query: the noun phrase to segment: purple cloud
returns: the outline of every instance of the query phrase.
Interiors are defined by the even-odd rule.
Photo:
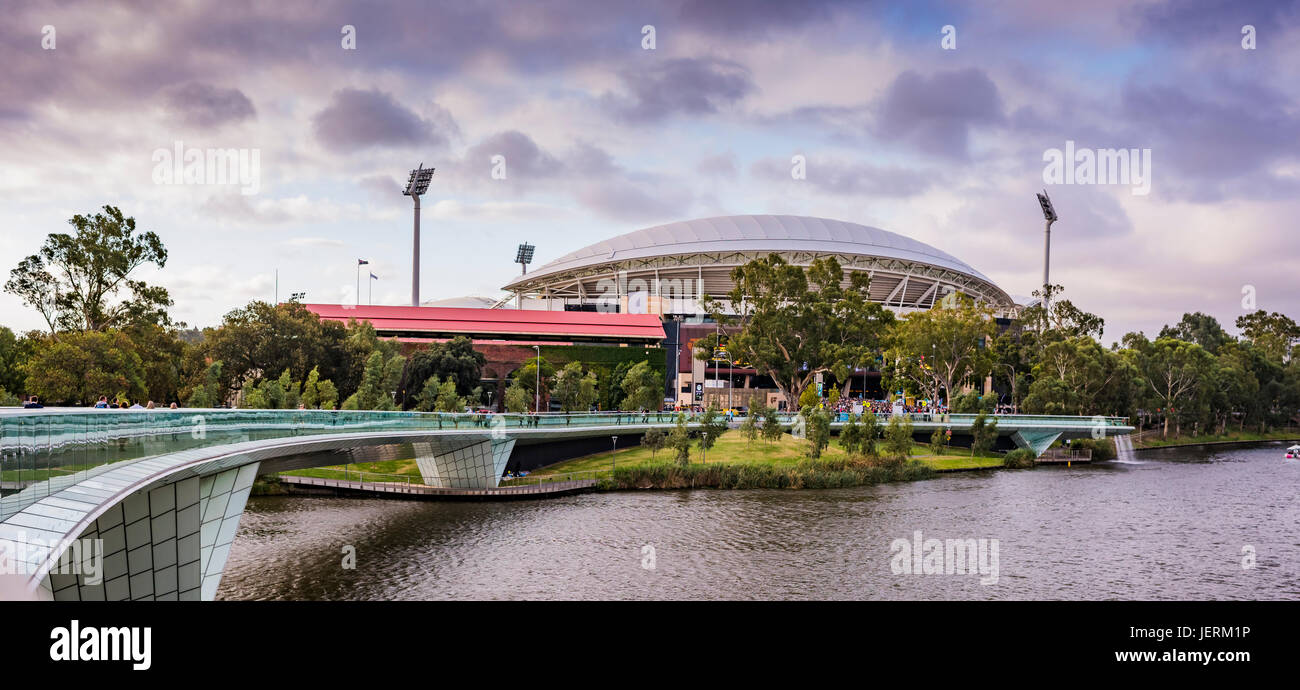
[[[454,128],[454,122],[446,112],[439,109],[438,119],[442,120],[443,127],[421,117],[395,100],[392,95],[374,89],[364,91],[353,88],[345,88],[334,93],[331,103],[313,117],[314,133],[322,145],[335,152],[349,152],[372,147],[394,147],[421,144],[443,146],[448,143],[448,129]]]
[[[970,68],[963,70],[936,73],[928,78],[909,69],[899,74],[888,88],[877,106],[876,135],[887,140],[904,139],[922,152],[943,157],[964,159],[968,156],[969,131],[976,126],[1000,123],[1004,120],[1001,99],[996,85],[982,69]]]
[[[220,88],[207,83],[191,82],[167,90],[165,97],[168,107],[177,118],[184,122],[202,127],[214,127],[229,123],[237,122],[255,117],[255,110],[252,103],[243,92],[236,88]]]
[[[624,69],[620,75],[626,93],[621,95],[605,94],[601,101],[616,118],[633,123],[648,123],[661,121],[673,115],[704,115],[716,113],[723,107],[733,104],[755,90],[749,71],[738,63],[710,58],[679,58],[661,62],[653,62],[640,69]]]

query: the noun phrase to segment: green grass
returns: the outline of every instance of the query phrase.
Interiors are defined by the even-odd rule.
[[[1155,437],[1134,446],[1144,448],[1167,447],[1222,442],[1249,441],[1290,440],[1300,438],[1300,434],[1294,431],[1277,431],[1264,433],[1248,431],[1244,432],[1230,432],[1226,434],[1211,434],[1192,436],[1172,436],[1166,440]]]
[[[690,464],[724,464],[766,466],[777,468],[793,469],[806,459],[807,442],[785,433],[778,441],[769,443],[761,440],[750,442],[737,430],[730,430],[719,437],[713,448],[703,453],[695,443],[691,450]],[[529,476],[544,476],[578,472],[608,471],[616,467],[630,467],[673,462],[675,453],[670,449],[663,449],[652,455],[650,450],[642,446],[636,446],[617,451],[616,462],[609,451],[562,462],[534,470]],[[972,457],[969,450],[954,448],[941,455],[932,455],[926,445],[914,445],[910,456],[938,470],[999,467],[1002,463],[1000,454],[984,453]],[[847,460],[847,454],[833,439],[831,445],[824,450],[821,460],[833,462]]]
[[[807,442],[785,434],[775,442],[749,441],[737,430],[730,430],[721,436],[706,454],[696,444],[692,445],[690,466],[676,469],[673,450],[664,449],[652,454],[648,448],[638,445],[618,450],[616,459],[607,451],[562,462],[534,470],[524,480],[502,480],[501,485],[563,480],[569,474],[582,473],[578,478],[609,477],[614,469],[634,471],[621,482],[629,486],[644,484],[647,476],[667,487],[680,484],[734,488],[761,486],[804,488],[857,485],[929,476],[924,470],[945,471],[1002,467],[1000,454],[984,453],[972,457],[969,450],[956,448],[937,456],[930,453],[928,446],[918,444],[913,447],[910,458],[919,462],[913,469],[897,468],[892,470],[866,469],[852,465],[847,454],[833,441],[816,462],[806,456]],[[422,479],[414,459],[397,459],[378,462],[349,464],[347,476],[356,481],[359,472],[407,477],[416,483]],[[281,474],[332,479],[345,479],[344,467],[340,465],[291,471]],[[368,481],[384,481],[385,477],[364,477]]]

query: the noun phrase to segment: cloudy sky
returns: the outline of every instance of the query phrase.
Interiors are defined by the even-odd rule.
[[[1042,219],[1033,193],[1047,186],[1062,218],[1054,227],[1052,276],[1079,305],[1107,319],[1107,343],[1134,329],[1152,334],[1187,311],[1209,311],[1231,328],[1249,291],[1259,308],[1300,314],[1300,9],[1295,2],[1068,2],[892,3],[705,0],[546,2],[34,2],[2,0],[0,21],[0,265],[6,272],[73,216],[111,203],[163,238],[171,254],[166,267],[148,276],[173,291],[176,318],[203,327],[250,300],[280,297],[303,290],[314,303],[354,300],[357,257],[372,262],[375,304],[409,302],[411,202],[398,191],[409,169],[422,162],[438,169],[424,204],[422,298],[495,294],[518,270],[511,262],[518,242],[534,242],[539,264],[609,236],[662,222],[722,214],[789,213],[849,220],[912,236],[962,258],[1015,295],[1028,295],[1042,278]],[[1150,192],[1135,195],[1133,184],[1045,184],[1045,153],[1069,142],[1079,149],[1150,149]],[[158,163],[179,146],[184,153],[233,148],[257,157],[257,187],[209,179],[167,185]],[[43,325],[38,316],[8,294],[0,296],[0,323],[20,330]],[[806,179],[790,175],[794,156],[806,159]],[[493,179],[494,156],[504,156],[506,179]]]

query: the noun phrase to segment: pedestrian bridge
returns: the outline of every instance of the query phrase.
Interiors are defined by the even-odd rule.
[[[89,600],[213,600],[255,476],[311,467],[414,457],[426,486],[447,489],[496,488],[515,445],[626,434],[638,435],[653,427],[670,428],[676,421],[675,413],[476,414],[358,411],[189,409],[181,410],[44,409],[0,411],[0,479],[22,490],[0,499],[0,599]],[[999,432],[1040,453],[1056,437],[1127,433],[1133,430],[1120,418],[1040,417],[999,415]],[[973,414],[930,419],[913,414],[916,432],[935,426],[968,429]],[[782,424],[797,427],[797,418],[785,415]]]

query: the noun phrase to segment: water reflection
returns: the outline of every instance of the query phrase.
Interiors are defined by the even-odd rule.
[[[1294,535],[1300,519],[1295,489],[1300,482],[1300,464],[1282,461],[1279,444],[1257,448],[1210,451],[1172,450],[1141,454],[1135,463],[952,475],[925,482],[832,491],[702,491],[599,493],[535,502],[486,503],[429,503],[348,499],[256,498],[249,501],[219,594],[220,599],[474,599],[1300,599],[1300,542]],[[926,538],[999,540],[999,583],[981,586],[978,575],[895,575],[891,570],[891,541],[911,538],[918,529]],[[1243,545],[1256,549],[1257,567],[1246,571],[1241,567]],[[642,568],[644,545],[654,546],[655,570]],[[347,545],[355,547],[356,569],[342,568]]]

